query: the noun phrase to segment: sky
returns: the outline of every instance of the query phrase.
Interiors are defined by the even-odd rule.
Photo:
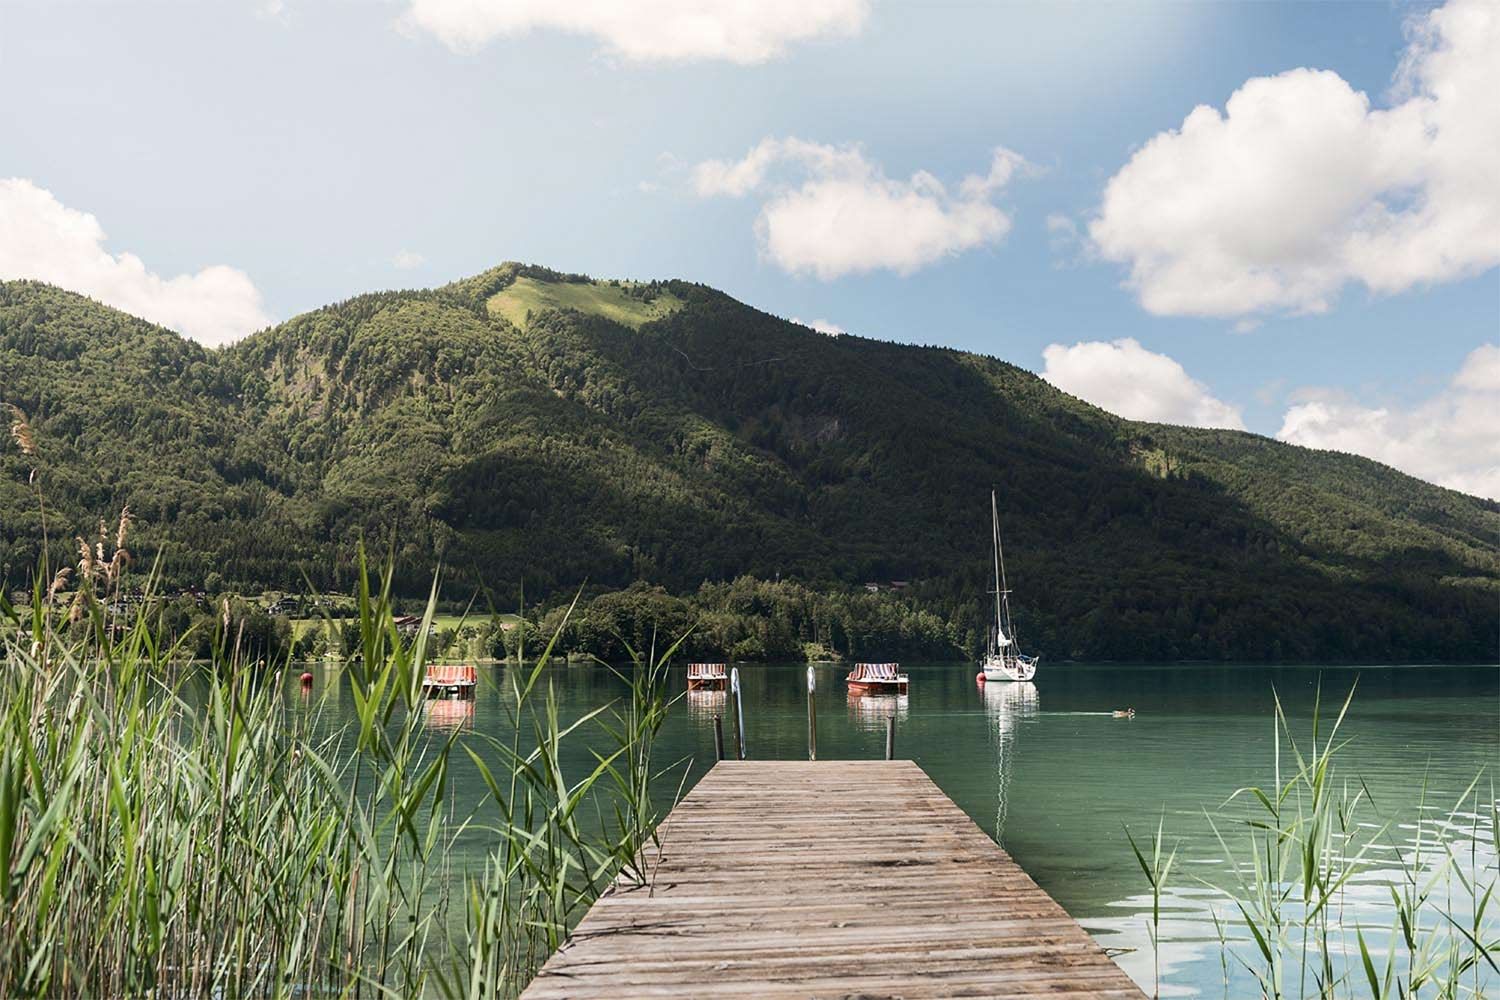
[[[816,330],[982,351],[1037,372],[1065,390],[1127,417],[1249,430],[1296,443],[1364,454],[1441,485],[1500,499],[1500,80],[1500,3],[897,2],[886,0],[0,0],[0,277],[50,280],[217,346],[314,307],[370,290],[437,285],[511,259],[604,277],[697,280]]]

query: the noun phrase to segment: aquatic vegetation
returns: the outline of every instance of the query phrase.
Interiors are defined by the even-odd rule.
[[[1494,787],[1480,774],[1452,801],[1431,805],[1426,785],[1411,789],[1411,801],[1378,803],[1359,778],[1336,778],[1335,762],[1349,751],[1350,740],[1339,735],[1355,692],[1352,686],[1331,727],[1324,731],[1315,706],[1310,741],[1301,745],[1292,734],[1278,696],[1275,709],[1273,783],[1237,790],[1224,805],[1248,804],[1252,811],[1233,820],[1243,828],[1238,840],[1210,813],[1208,821],[1232,873],[1228,881],[1196,880],[1219,891],[1212,914],[1223,956],[1225,996],[1230,996],[1230,967],[1246,969],[1267,999],[1292,997],[1456,1000],[1484,996],[1500,979],[1500,921],[1495,917],[1500,865],[1495,836],[1500,827],[1500,806]],[[1161,861],[1162,832],[1158,828],[1150,860],[1131,838],[1131,845],[1153,891],[1151,942],[1158,949],[1159,897],[1172,860]]]
[[[1148,932],[1153,951],[1153,965],[1154,995],[1160,995],[1160,949],[1161,903],[1163,891],[1169,880],[1171,869],[1176,860],[1177,846],[1163,854],[1165,817],[1161,817],[1151,842],[1149,860],[1127,827],[1126,832],[1132,851],[1152,891],[1152,906]]]
[[[95,586],[118,586],[96,558],[78,575],[72,595],[35,580],[27,609],[0,601],[0,996],[486,996],[515,994],[616,874],[643,879],[657,819],[649,790],[662,773],[651,746],[667,712],[661,673],[675,646],[636,663],[627,700],[564,724],[547,675],[550,644],[534,662],[505,671],[515,736],[508,744],[428,731],[420,687],[427,629],[409,644],[395,630],[389,572],[377,579],[361,564],[358,610],[359,654],[343,670],[355,709],[348,725],[329,727],[316,704],[302,710],[280,682],[286,662],[255,657],[231,614],[218,619],[207,667],[183,668],[173,644],[161,641],[143,612],[122,621]],[[455,812],[445,788],[461,754],[481,770],[492,794],[469,813]],[[476,829],[490,838],[482,873],[455,878],[455,841]],[[559,749],[577,740],[590,747],[596,765],[583,776],[564,771]]]

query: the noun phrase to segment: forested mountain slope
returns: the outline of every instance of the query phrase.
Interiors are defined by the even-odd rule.
[[[961,352],[821,335],[691,283],[611,284],[510,264],[436,290],[369,294],[300,316],[217,353],[55,287],[23,282],[0,284],[0,397],[33,417],[52,537],[65,539],[128,502],[139,518],[142,557],[160,557],[168,581],[245,588],[349,585],[353,539],[396,545],[399,586],[419,594],[441,562],[449,592],[513,603],[523,579],[528,598],[643,579],[679,592],[742,575],[795,578],[824,589],[911,580],[910,599],[962,618],[978,615],[988,563],[988,489],[998,489],[1013,587],[1030,642],[1053,656],[1149,658],[1493,659],[1500,636],[1500,505],[1426,484],[1364,459],[1296,448],[1249,434],[1134,423],[1107,415],[1009,363]],[[38,558],[41,528],[22,455],[0,450],[0,567],[15,586]]]

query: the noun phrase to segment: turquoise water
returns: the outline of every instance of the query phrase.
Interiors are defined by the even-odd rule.
[[[1331,720],[1352,683],[1359,686],[1342,733],[1353,741],[1340,757],[1337,774],[1357,788],[1362,779],[1375,806],[1365,818],[1377,825],[1389,822],[1392,845],[1370,855],[1376,866],[1350,885],[1344,916],[1388,938],[1388,853],[1412,844],[1423,786],[1429,823],[1444,815],[1480,772],[1487,802],[1500,758],[1500,667],[1359,668],[1045,665],[1035,683],[976,685],[972,665],[907,665],[912,685],[908,696],[849,698],[840,666],[816,667],[819,760],[881,757],[888,716],[897,716],[897,756],[914,760],[1049,893],[1096,937],[1149,993],[1154,983],[1147,924],[1152,904],[1148,887],[1127,843],[1125,827],[1147,840],[1163,820],[1168,840],[1178,843],[1179,861],[1166,897],[1160,960],[1163,996],[1258,996],[1247,972],[1230,966],[1227,986],[1211,912],[1233,925],[1226,901],[1197,880],[1225,883],[1242,853],[1247,802],[1223,804],[1233,790],[1273,783],[1273,692],[1279,693],[1297,740],[1309,737],[1315,696],[1322,683],[1325,720]],[[748,756],[755,760],[807,758],[805,665],[748,665],[741,667]],[[659,744],[659,761],[684,759],[690,786],[714,760],[712,715],[723,712],[730,753],[735,741],[723,695],[701,691],[675,704]],[[487,667],[476,702],[434,705],[433,731],[505,735],[509,728],[500,666]],[[576,717],[625,693],[625,683],[602,667],[572,666],[547,671],[565,718]],[[1471,816],[1452,834],[1479,867],[1495,871],[1494,837],[1486,815]],[[458,767],[452,793],[455,805],[479,807],[484,792],[477,775]],[[333,670],[318,678],[338,719],[347,700]],[[1236,858],[1227,857],[1205,814],[1217,823]],[[579,769],[589,764],[585,744],[571,750]],[[683,689],[685,669],[671,674],[674,691]],[[1111,711],[1135,708],[1134,719],[1113,718]]]

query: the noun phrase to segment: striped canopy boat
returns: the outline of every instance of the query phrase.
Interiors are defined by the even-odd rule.
[[[906,694],[908,690],[908,676],[900,672],[898,663],[857,663],[846,679],[850,693],[885,693]]]
[[[472,665],[434,665],[426,665],[422,687],[424,695],[429,698],[471,698],[475,696],[477,685],[477,668]]]
[[[688,667],[687,684],[688,690],[709,689],[722,689],[726,686],[728,678],[727,663],[690,663]]]

